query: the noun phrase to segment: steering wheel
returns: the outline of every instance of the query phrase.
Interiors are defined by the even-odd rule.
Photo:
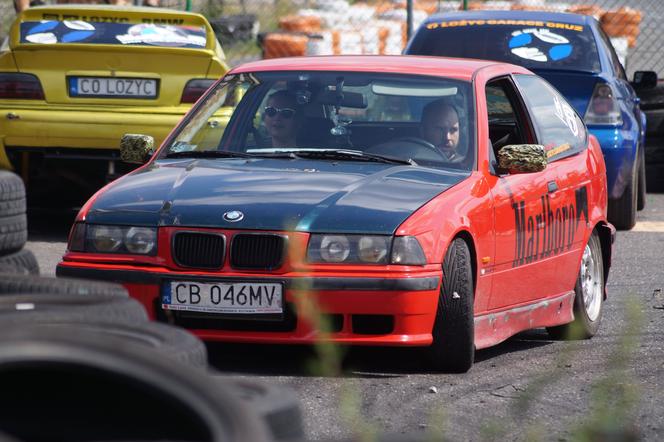
[[[396,143],[406,143],[413,144],[433,150],[439,153],[439,151],[433,144],[422,138],[413,136],[408,136],[406,137],[401,137],[396,139],[391,142]]]
[[[420,160],[431,161],[445,161],[445,158],[440,150],[431,143],[421,138],[412,136],[398,138],[370,147],[367,151],[379,154],[390,155],[399,158],[410,158],[416,161]]]

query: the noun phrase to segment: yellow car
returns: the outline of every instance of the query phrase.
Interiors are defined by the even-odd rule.
[[[208,87],[228,70],[223,52],[208,21],[202,15],[166,9],[88,5],[55,5],[29,8],[18,15],[11,27],[9,35],[0,48],[0,169],[13,169],[23,177],[33,202],[41,203],[72,197],[70,202],[82,201],[108,180],[129,170],[129,166],[119,162],[119,142],[124,133],[140,133],[152,135],[159,144]]]

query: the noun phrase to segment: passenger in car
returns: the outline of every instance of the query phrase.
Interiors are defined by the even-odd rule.
[[[447,161],[452,162],[461,162],[465,157],[457,151],[460,135],[459,118],[458,113],[454,106],[444,99],[438,99],[427,104],[423,109],[420,127],[420,131],[421,137],[436,147]]]
[[[267,104],[263,111],[263,121],[267,132],[271,140],[271,147],[278,148],[293,148],[297,146],[296,138],[300,123],[300,115],[295,94],[286,90],[278,90],[270,95],[268,99]]]

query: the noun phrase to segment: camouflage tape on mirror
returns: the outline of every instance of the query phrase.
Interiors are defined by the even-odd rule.
[[[139,134],[125,134],[121,140],[120,156],[122,161],[130,163],[144,163],[147,157],[149,152],[153,150],[154,146],[154,139],[152,136]]]
[[[507,145],[500,149],[499,154],[499,166],[504,169],[522,172],[536,172],[544,170],[547,164],[547,159],[542,145],[532,144],[521,144],[519,145]]]

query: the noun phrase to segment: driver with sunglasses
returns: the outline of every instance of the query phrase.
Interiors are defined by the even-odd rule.
[[[292,148],[296,147],[296,138],[300,123],[297,110],[297,101],[294,93],[286,90],[278,90],[270,95],[263,113],[263,121],[268,134],[271,138],[271,146],[274,148]]]

